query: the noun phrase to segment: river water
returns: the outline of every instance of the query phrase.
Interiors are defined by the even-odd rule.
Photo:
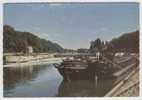
[[[20,67],[4,68],[4,76],[3,74],[4,80],[4,97],[85,97],[101,97],[105,95],[114,85],[115,84],[113,84],[115,80],[110,79],[102,80],[98,81],[97,83],[93,80],[76,80],[68,82],[69,81],[64,81],[63,78],[55,67],[51,64],[50,65],[30,66]]]

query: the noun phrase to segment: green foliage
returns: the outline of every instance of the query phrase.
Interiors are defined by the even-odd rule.
[[[27,32],[22,32],[14,30],[15,29],[10,26],[6,25],[4,26],[3,39],[3,46],[4,52],[25,52],[28,45],[33,46],[34,52],[70,52],[76,52],[73,50],[63,49],[61,46],[56,43],[54,43],[48,40],[42,39],[36,36],[31,33]],[[138,53],[139,51],[139,31],[135,31],[135,32],[128,33],[121,36],[112,40],[111,41],[104,44],[99,38],[94,41],[91,42],[91,45],[89,51],[93,51],[91,52],[97,51],[96,49],[100,50],[99,51],[103,50],[111,52],[134,52]]]
[[[105,42],[101,41],[102,40],[98,38],[94,41],[91,41],[90,50],[89,48],[90,52],[92,52],[93,53],[98,51],[102,51],[102,50],[104,47],[104,43]]]
[[[117,38],[116,38],[109,42],[113,45],[113,50],[116,52],[129,52],[138,53],[139,51],[139,31],[135,31],[135,32],[128,33],[121,36]]]
[[[91,49],[92,49],[96,47],[97,49],[101,49],[101,40],[99,38],[97,39],[96,40],[91,42],[90,50]]]
[[[112,39],[110,42],[105,42],[105,43],[104,45],[103,40],[102,42],[99,38],[94,41],[91,42],[90,51],[95,52],[98,50],[102,52],[109,52],[113,53],[118,52],[125,52],[138,53],[139,51],[139,31],[135,31],[135,32],[128,33],[121,36],[117,38]]]
[[[3,39],[3,44],[4,52],[25,52],[27,47],[28,45],[29,47],[29,45],[33,47],[35,53],[36,52],[63,52],[64,50],[61,46],[57,44],[47,40],[43,39],[40,38],[32,34],[33,33],[25,32],[16,31],[10,26],[6,25],[4,26]]]

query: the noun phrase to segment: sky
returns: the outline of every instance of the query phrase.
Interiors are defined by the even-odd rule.
[[[38,36],[38,37],[46,39],[57,43],[63,47],[64,48],[72,49],[85,48],[89,48],[90,44],[91,41],[97,39],[95,38],[99,38],[102,40],[110,40],[119,36],[125,33],[131,32],[135,31],[139,29],[139,7],[138,3],[22,3],[24,4],[16,3],[7,3],[9,4],[4,4],[4,25],[9,25],[16,29],[14,30],[30,32]]]

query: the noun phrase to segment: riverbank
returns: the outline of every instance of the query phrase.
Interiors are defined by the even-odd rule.
[[[43,64],[41,65],[47,64],[60,63],[62,62],[62,58],[45,58],[47,59],[42,59],[30,60],[25,62],[11,63],[9,63],[2,66],[7,67],[16,67],[29,66],[35,65],[39,65]]]
[[[4,59],[3,57],[4,63],[4,67],[17,67],[26,66],[39,65],[56,63],[60,63],[62,62],[62,58],[60,57],[55,57],[55,54],[53,53],[34,53],[30,54],[16,53],[4,53]]]

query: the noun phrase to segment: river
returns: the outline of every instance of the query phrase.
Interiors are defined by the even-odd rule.
[[[16,67],[11,67],[13,68],[8,67],[3,69],[4,71],[3,75],[4,79],[4,97],[101,97],[105,95],[114,85],[115,84],[113,84],[115,80],[110,79],[102,80],[98,81],[97,83],[93,80],[76,80],[68,82],[69,81],[64,81],[63,78],[55,67],[51,64],[49,65],[42,65],[34,66]]]

